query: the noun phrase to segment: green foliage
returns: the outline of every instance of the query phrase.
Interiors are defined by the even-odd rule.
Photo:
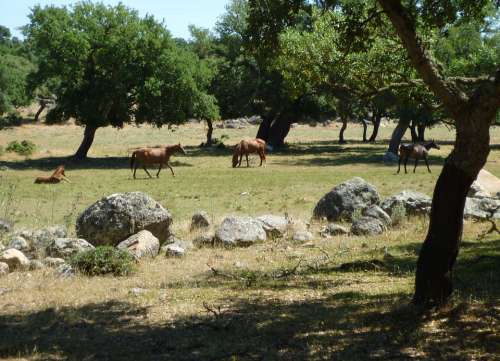
[[[34,69],[34,65],[26,54],[24,44],[11,38],[10,32],[8,28],[0,26],[0,115],[11,110],[18,107],[29,105],[32,100],[32,96],[27,89],[27,75]]]
[[[33,153],[36,149],[36,145],[32,142],[28,140],[24,140],[20,142],[16,140],[9,143],[6,149],[7,152],[14,152],[20,155],[25,156],[29,156],[33,154]]]
[[[30,23],[25,30],[28,41],[38,58],[38,69],[30,76],[30,86],[32,90],[44,85],[57,99],[56,105],[47,115],[47,122],[58,122],[73,118],[81,125],[96,128],[110,125],[120,127],[129,122],[141,123],[146,122],[159,126],[169,123],[181,123],[192,117],[214,118],[218,116],[216,101],[206,93],[206,87],[210,84],[211,72],[194,54],[176,45],[167,30],[151,16],[139,17],[138,12],[122,5],[106,6],[102,3],[80,2],[70,8],[49,6],[45,7],[35,6],[30,15]]]
[[[110,274],[117,276],[126,276],[132,274],[135,269],[134,258],[127,251],[108,246],[100,246],[93,249],[77,253],[71,258],[69,262],[75,269],[84,274],[90,276],[96,276]]]

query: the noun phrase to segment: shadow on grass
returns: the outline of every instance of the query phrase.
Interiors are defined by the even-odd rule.
[[[422,326],[428,318],[436,318],[436,315],[424,315],[408,304],[408,299],[403,295],[368,296],[358,292],[345,292],[310,301],[253,300],[237,299],[222,305],[206,305],[209,312],[200,312],[198,316],[181,317],[169,322],[148,323],[148,308],[124,301],[115,301],[72,307],[52,308],[32,313],[3,313],[0,317],[0,357],[31,357],[46,360],[285,360],[389,360],[414,360],[443,359],[466,360],[471,354],[494,355],[498,336],[490,326],[495,313],[486,306],[474,309],[467,305],[460,305],[439,313],[439,319],[444,319],[445,329],[427,330]]]
[[[6,166],[11,169],[18,170],[36,169],[49,172],[54,170],[59,165],[64,164],[67,170],[100,169],[130,169],[130,159],[127,157],[115,157],[89,158],[82,162],[74,162],[68,157],[46,157],[48,158],[29,159],[18,161],[4,161],[0,160],[0,167]],[[191,164],[178,160],[174,160],[169,163],[174,167],[191,167]],[[151,169],[155,167],[147,167]],[[139,172],[142,168],[138,168]]]

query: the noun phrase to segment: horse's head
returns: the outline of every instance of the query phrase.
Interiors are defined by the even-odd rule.
[[[182,146],[181,143],[178,143],[176,146],[176,150],[185,155],[187,154],[187,153]]]
[[[430,149],[434,148],[439,150],[440,148],[440,146],[438,144],[437,145],[433,139],[429,144],[428,142],[428,149]]]

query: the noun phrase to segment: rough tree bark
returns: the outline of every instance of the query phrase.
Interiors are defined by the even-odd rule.
[[[339,144],[345,144],[346,142],[344,138],[344,133],[347,127],[348,118],[343,118],[341,119],[342,123],[342,126],[339,133]]]
[[[367,136],[367,123],[365,119],[363,118],[361,118],[361,122],[363,126],[363,142],[367,142],[368,141]]]
[[[408,53],[412,64],[427,85],[442,102],[445,108],[453,117],[456,123],[456,137],[453,151],[447,159],[435,187],[432,203],[429,229],[418,259],[415,284],[414,304],[427,306],[446,303],[453,289],[452,273],[458,252],[461,239],[463,223],[463,210],[467,193],[471,184],[486,161],[489,153],[489,127],[495,117],[500,104],[500,69],[498,69],[495,76],[483,81],[477,81],[476,86],[471,95],[465,94],[454,81],[444,79],[416,33],[414,21],[399,0],[377,0],[389,18]]]
[[[412,144],[418,142],[418,135],[415,123],[414,124],[413,120],[409,126],[411,133]]]
[[[377,112],[376,114],[375,112],[375,116],[373,119],[373,130],[371,135],[369,139],[369,142],[375,142],[378,135],[378,133],[380,126],[382,115],[382,113],[381,112]]]
[[[284,145],[284,141],[290,130],[292,122],[291,117],[288,116],[287,113],[280,113],[273,119],[267,117],[263,119],[263,121],[259,127],[256,137],[265,140],[267,144],[274,148],[278,148]]]
[[[418,141],[421,142],[425,142],[425,135],[426,125],[424,124],[419,124],[417,125],[417,129]]]
[[[76,153],[74,154],[73,159],[77,161],[81,161],[87,158],[87,155],[90,148],[94,140],[95,133],[98,128],[94,126],[90,126],[88,124],[85,128],[84,133],[84,137],[81,144],[78,149]]]
[[[389,145],[388,152],[392,153],[396,155],[398,154],[399,147],[402,139],[408,128],[410,124],[410,121],[400,119],[396,127],[393,131]]]
[[[38,110],[35,115],[34,120],[35,123],[37,123],[41,114],[46,107],[47,104],[44,102],[40,102],[40,106]]]
[[[207,128],[206,146],[208,147],[212,146],[213,142],[212,136],[213,132],[213,124],[212,120],[208,119],[206,120],[208,129]]]

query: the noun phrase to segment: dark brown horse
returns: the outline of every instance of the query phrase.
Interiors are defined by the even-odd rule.
[[[37,177],[34,183],[39,184],[51,184],[60,183],[61,181],[65,181],[69,183],[70,183],[69,179],[66,177],[65,173],[65,169],[64,165],[59,165],[50,177]]]
[[[134,151],[131,156],[130,162],[131,170],[133,170],[133,174],[134,180],[136,177],[136,171],[139,165],[142,164],[143,168],[150,178],[153,178],[147,169],[145,165],[160,165],[156,176],[158,178],[163,165],[166,165],[171,171],[173,176],[175,177],[174,171],[168,162],[172,154],[179,152],[183,154],[187,154],[183,148],[180,143],[176,145],[162,147],[152,148],[140,148]]]
[[[406,166],[409,158],[415,159],[415,164],[413,172],[415,173],[418,163],[419,159],[424,159],[429,173],[431,173],[428,162],[428,156],[429,150],[433,148],[440,149],[439,145],[432,141],[425,144],[416,144],[418,143],[410,144],[401,144],[399,148],[399,160],[398,169],[397,173],[400,173],[401,163],[403,160],[404,162],[405,175],[407,172]]]
[[[252,153],[257,153],[260,157],[260,166],[266,162],[266,158],[265,151],[266,143],[263,139],[255,138],[257,139],[241,140],[234,148],[232,163],[232,167],[241,166],[242,159],[244,154],[246,157],[247,167],[249,167],[249,162],[248,155]]]

